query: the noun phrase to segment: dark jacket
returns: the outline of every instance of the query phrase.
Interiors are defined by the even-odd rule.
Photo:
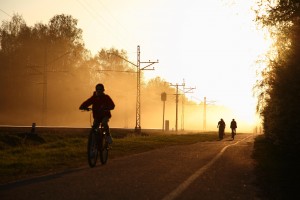
[[[103,117],[111,117],[111,112],[109,111],[115,109],[115,105],[113,101],[110,97],[109,95],[103,93],[102,95],[97,96],[95,91],[92,96],[88,99],[82,103],[79,109],[85,109],[92,105],[92,107],[93,115],[94,119],[103,119]]]
[[[224,121],[222,120],[221,119],[218,123],[219,130],[220,129],[225,129],[226,125]]]
[[[237,128],[237,124],[236,121],[231,121],[231,123],[230,128],[234,128],[233,129]]]

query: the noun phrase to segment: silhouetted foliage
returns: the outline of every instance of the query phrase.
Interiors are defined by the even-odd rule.
[[[267,1],[260,1],[260,7],[257,11],[257,20],[261,23],[269,28],[276,40],[276,53],[270,56],[269,64],[267,68],[263,70],[262,74],[263,80],[257,84],[258,88],[260,89],[258,110],[263,118],[264,134],[265,132],[266,137],[275,143],[293,145],[299,145],[300,141],[300,136],[299,132],[300,128],[300,107],[298,102],[300,97],[300,46],[299,42],[300,38],[300,0],[287,0],[273,1],[269,0]]]
[[[48,24],[38,23],[31,27],[26,24],[22,16],[17,14],[12,17],[10,21],[3,21],[0,30],[0,88],[1,92],[0,105],[0,123],[20,125],[27,125],[35,122],[39,125],[41,125],[43,114],[48,117],[44,125],[73,125],[75,126],[86,125],[86,116],[79,112],[78,107],[80,103],[93,93],[95,85],[100,82],[104,84],[107,92],[115,101],[117,110],[113,112],[114,121],[112,126],[118,127],[124,122],[126,127],[134,127],[136,105],[137,75],[136,66],[129,62],[126,50],[108,49],[102,49],[93,57],[85,47],[82,38],[82,30],[77,27],[77,20],[71,16],[62,14],[55,16],[49,20]],[[141,101],[152,102],[151,112],[160,108],[160,96],[155,92],[148,90],[143,77],[143,73],[141,73],[141,89],[143,97]],[[46,113],[43,112],[43,105],[46,105]],[[46,102],[44,101],[43,96],[46,96]],[[159,94],[163,88],[159,88]],[[158,84],[162,80],[157,80]]]
[[[44,85],[47,85],[47,91],[49,100],[48,107],[54,109],[60,106],[58,104],[53,105],[52,99],[59,101],[63,100],[60,94],[66,92],[71,87],[80,84],[70,75],[74,70],[79,67],[82,62],[82,57],[87,54],[82,41],[82,31],[76,27],[77,21],[70,16],[62,15],[58,15],[52,18],[48,25],[37,24],[33,27],[28,27],[22,17],[18,15],[14,15],[11,21],[3,21],[1,28],[1,48],[0,52],[1,78],[1,84],[0,86],[3,96],[0,100],[0,107],[1,111],[13,112],[18,111],[17,115],[30,116],[35,119],[40,117],[33,114],[42,108],[42,94],[45,90]],[[57,88],[54,93],[51,92],[52,88]],[[59,95],[61,99],[55,98]]]

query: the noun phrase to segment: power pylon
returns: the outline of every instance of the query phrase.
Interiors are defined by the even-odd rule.
[[[141,96],[141,86],[140,82],[141,76],[141,70],[154,70],[154,68],[149,69],[148,67],[156,63],[158,63],[158,60],[153,62],[149,60],[150,61],[145,62],[141,62],[140,59],[140,47],[138,44],[137,49],[137,64],[135,64],[122,57],[118,55],[114,54],[113,55],[117,56],[122,59],[133,65],[137,67],[137,72],[136,70],[137,76],[137,87],[136,106],[136,122],[135,131],[138,133],[142,132],[141,131],[141,100],[140,102]],[[145,66],[141,68],[141,64],[149,64]]]
[[[135,131],[138,133],[142,132],[141,131],[141,103],[140,99],[141,95],[140,88],[141,70],[154,70],[154,68],[149,69],[146,67],[148,67],[156,63],[158,63],[158,60],[153,62],[149,60],[150,61],[145,62],[141,62],[140,60],[140,46],[137,46],[137,91],[136,108],[136,122]],[[149,64],[144,67],[142,69],[140,66],[141,63],[144,64]]]

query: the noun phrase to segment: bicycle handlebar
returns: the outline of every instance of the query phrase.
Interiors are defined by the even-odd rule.
[[[88,108],[84,109],[80,109],[83,111],[91,111],[93,109],[91,108]]]
[[[92,108],[84,108],[82,109],[79,110],[86,111],[92,111]],[[101,111],[109,111],[109,109],[104,109]]]

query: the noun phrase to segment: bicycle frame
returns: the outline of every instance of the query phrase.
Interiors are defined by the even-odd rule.
[[[106,139],[105,134],[105,132],[102,123],[101,123],[98,129],[97,127],[96,129],[92,127],[89,134],[87,148],[87,152],[88,162],[90,167],[95,167],[97,162],[98,154],[99,152],[100,156],[100,162],[105,165],[108,159],[108,155],[109,145]],[[88,109],[89,112],[92,109]]]

